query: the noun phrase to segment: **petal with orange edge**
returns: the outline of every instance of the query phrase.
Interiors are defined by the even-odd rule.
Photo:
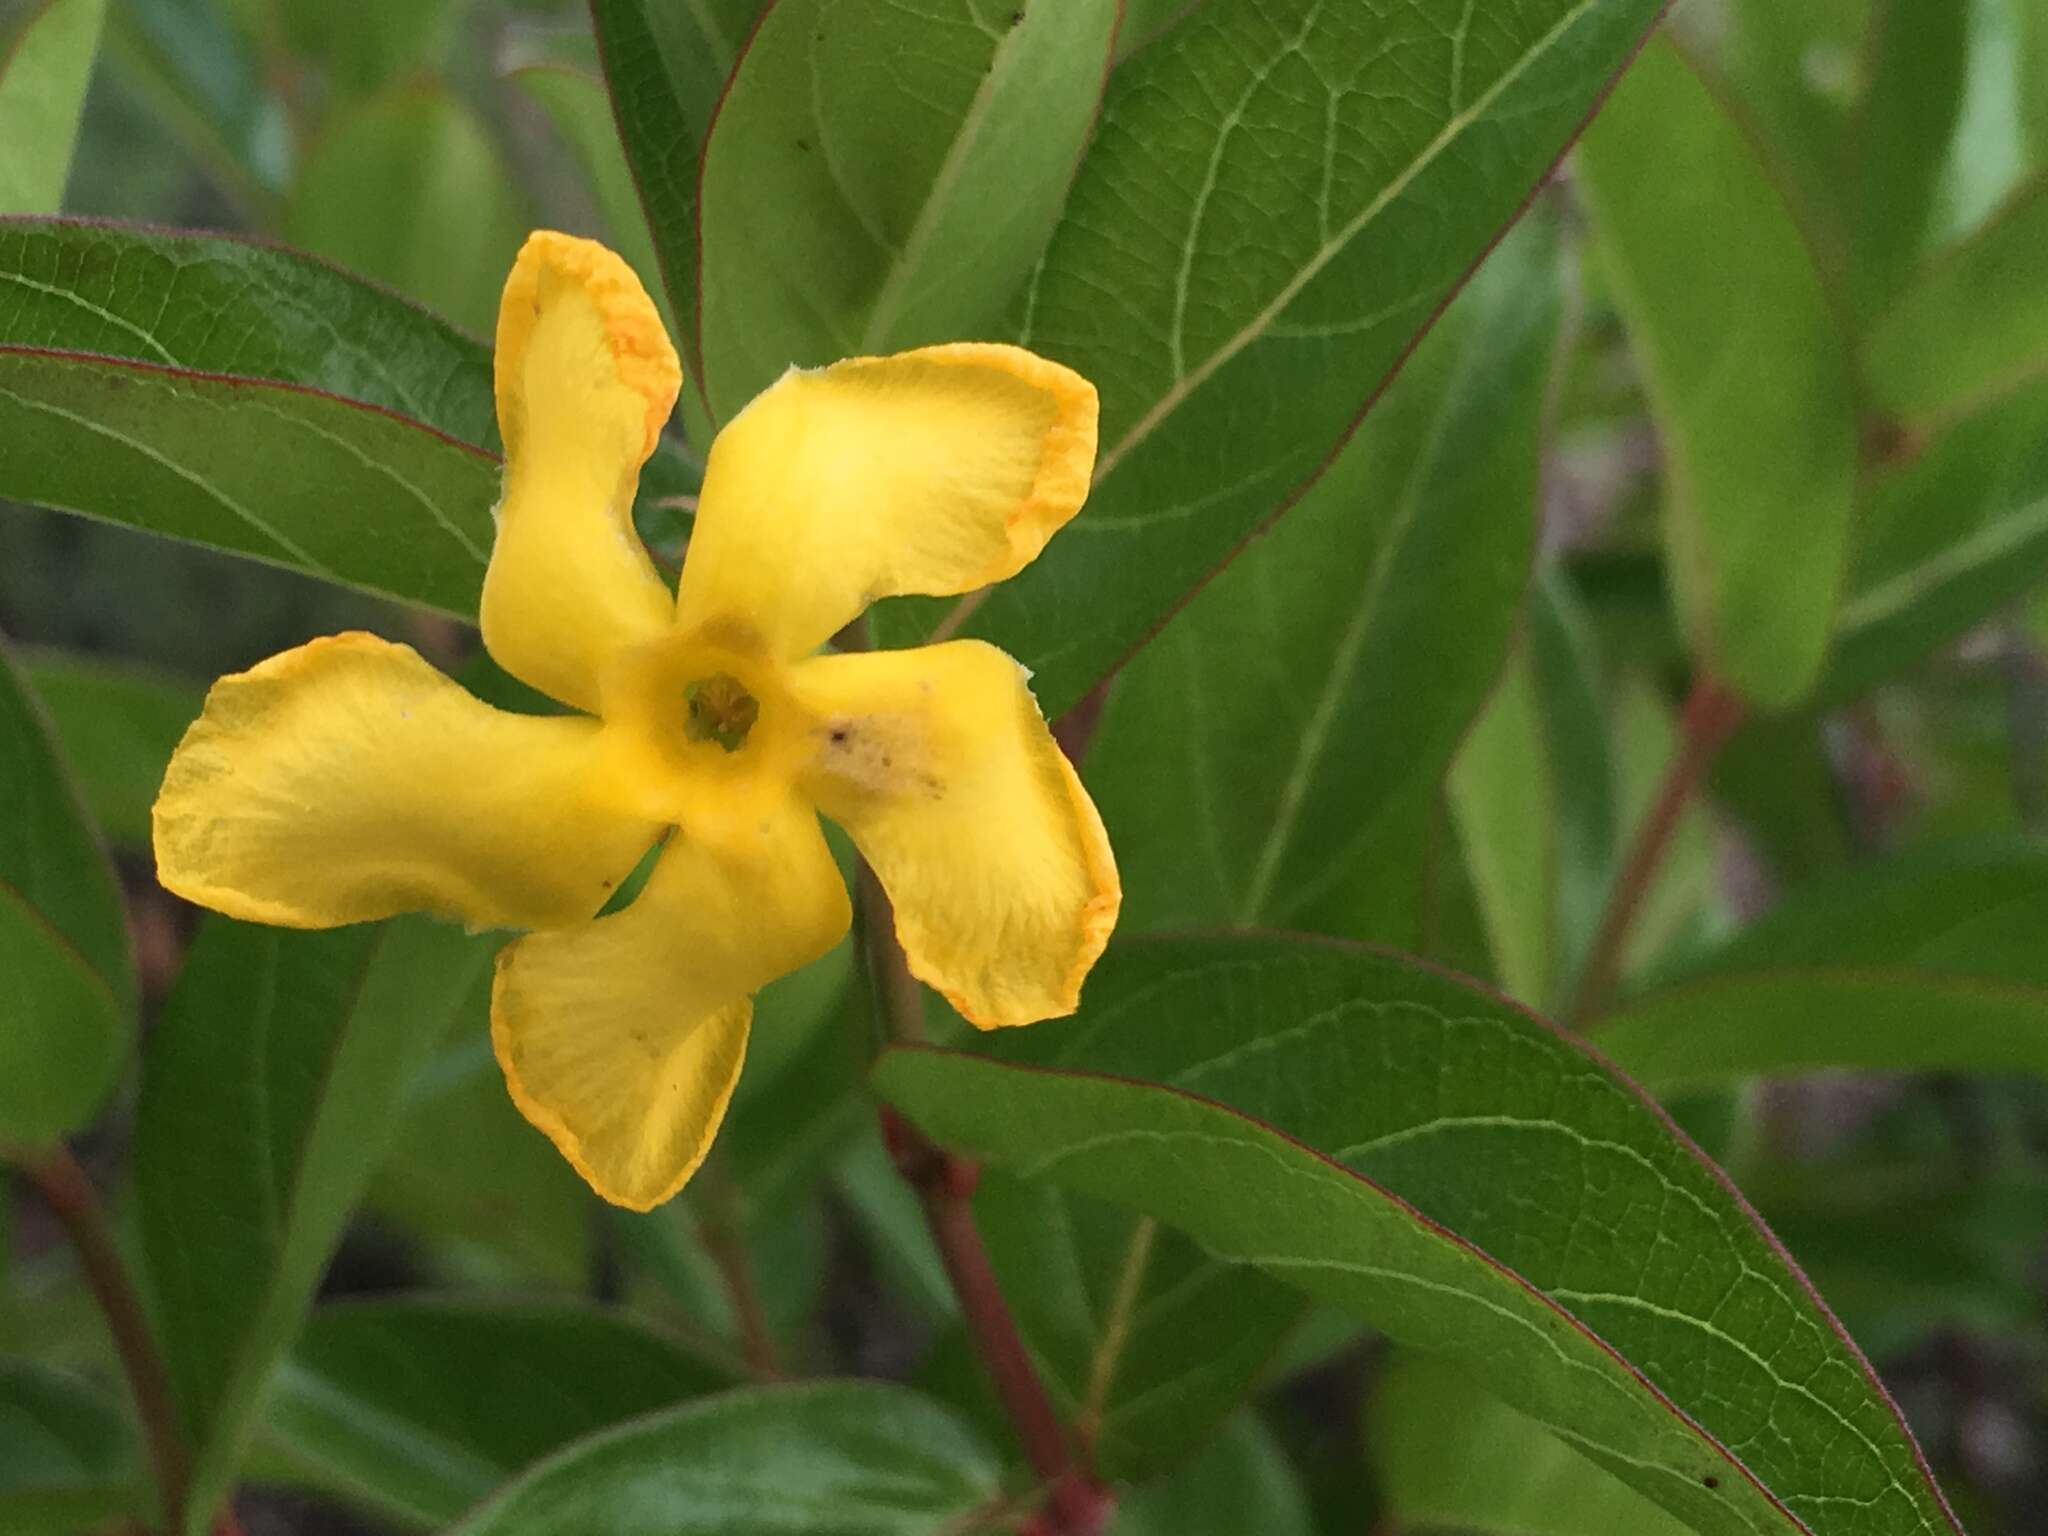
[[[1029,563],[1086,498],[1096,447],[1097,403],[1095,388],[1074,372],[1012,345],[955,344],[789,372],[727,424],[712,446],[679,592],[678,620],[687,630],[715,626],[732,636],[757,635],[770,653],[788,660],[809,653],[880,597],[901,594],[954,595],[1005,579]]]
[[[804,781],[822,811],[845,827],[878,875],[895,909],[897,931],[913,974],[942,993],[965,1018],[983,1028],[1024,1024],[1073,1012],[1084,979],[1113,930],[1122,894],[1108,839],[1094,805],[1046,726],[1016,661],[981,641],[961,641],[900,652],[819,656],[792,670],[793,689],[816,720],[813,756]]]
[[[405,646],[354,633],[319,639],[217,682],[170,762],[152,817],[159,878],[169,890],[238,918],[299,927],[328,927],[420,909],[453,915],[473,926],[553,926],[589,919],[658,835],[659,825],[615,808],[597,721],[512,715],[483,705]]]
[[[558,700],[595,711],[602,664],[620,648],[666,632],[673,601],[632,526],[631,511],[640,467],[652,452],[679,390],[680,367],[654,306],[625,261],[595,242],[539,230],[524,245],[504,288],[496,337],[496,402],[506,456],[504,487],[480,614],[486,647],[505,669]]]
[[[810,808],[786,801],[780,809],[746,819],[716,845],[673,838],[637,899],[624,910],[573,929],[528,935],[501,953],[493,998],[491,1038],[514,1101],[600,1195],[612,1203],[643,1211],[669,1199],[707,1154],[740,1072],[752,1011],[751,994],[769,981],[824,954],[845,933],[851,916],[844,885]]]

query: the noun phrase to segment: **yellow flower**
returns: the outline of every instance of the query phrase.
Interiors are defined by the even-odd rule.
[[[829,950],[849,927],[849,899],[818,824],[820,811],[846,829],[887,890],[911,969],[981,1028],[1018,1025],[1071,1012],[1115,921],[1121,891],[1102,823],[1009,656],[973,640],[892,653],[813,654],[879,596],[960,594],[1015,574],[1081,506],[1096,452],[1095,390],[1076,374],[1015,347],[962,343],[788,373],[729,423],[713,443],[679,592],[672,598],[630,525],[637,476],[674,404],[681,370],[647,295],[623,261],[595,243],[538,231],[507,279],[497,330],[494,380],[507,467],[480,615],[485,647],[507,671],[585,714],[531,718],[487,708],[403,646],[358,633],[319,639],[217,683],[170,765],[153,817],[159,877],[170,890],[239,918],[309,928],[425,909],[483,926],[535,928],[500,954],[493,997],[492,1039],[515,1103],[607,1200],[644,1210],[672,1196],[705,1156],[740,1072],[756,989]],[[622,912],[595,915],[652,844],[667,839],[643,892]]]

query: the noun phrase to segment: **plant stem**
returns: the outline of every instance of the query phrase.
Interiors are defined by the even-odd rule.
[[[776,1378],[782,1374],[778,1352],[755,1279],[741,1212],[740,1191],[729,1164],[715,1146],[698,1174],[697,1185],[700,1238],[720,1272],[737,1325],[743,1357],[751,1369],[763,1377]]]
[[[188,1456],[162,1359],[156,1348],[142,1303],[113,1239],[101,1203],[87,1175],[69,1150],[60,1144],[45,1150],[20,1152],[16,1161],[66,1232],[88,1284],[106,1320],[142,1425],[168,1528],[174,1532],[183,1531],[189,1481]]]
[[[1628,940],[1686,808],[1724,744],[1746,716],[1746,706],[1740,698],[1703,672],[1697,677],[1682,709],[1680,738],[1624,862],[1612,886],[1566,1018],[1580,1023],[1606,1006],[1619,979]]]
[[[999,1284],[973,1213],[971,1198],[979,1173],[975,1165],[937,1145],[891,1107],[879,1110],[883,1139],[894,1166],[917,1194],[946,1273],[958,1297],[967,1327],[1028,1462],[1045,1490],[1045,1504],[1033,1529],[1047,1536],[1099,1536],[1113,1505],[1112,1497],[1079,1460],[1036,1371]],[[923,1041],[922,996],[894,934],[892,909],[874,873],[864,863],[860,872],[860,912],[870,976],[891,1039],[911,1045]]]

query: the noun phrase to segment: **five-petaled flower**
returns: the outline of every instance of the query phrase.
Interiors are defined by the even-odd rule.
[[[641,285],[616,255],[593,243],[543,231],[529,238],[506,284],[496,337],[496,398],[507,463],[480,615],[485,647],[504,669],[583,714],[525,717],[488,708],[404,647],[361,633],[322,638],[218,682],[172,761],[154,812],[158,873],[168,889],[242,919],[319,928],[424,908],[486,926],[528,927],[498,958],[491,1035],[513,1099],[603,1197],[642,1210],[670,1197],[704,1158],[739,1074],[757,988],[829,951],[850,925],[849,897],[818,823],[820,811],[845,829],[888,891],[911,969],[979,1027],[1019,1025],[1071,1012],[1119,910],[1120,886],[1101,820],[1043,721],[1019,664],[986,643],[960,640],[891,654],[820,652],[877,597],[962,594],[1016,573],[1086,497],[1096,443],[1096,396],[1079,375],[1015,347],[960,343],[788,373],[725,426],[712,446],[679,590],[672,596],[631,527],[636,482],[680,388],[677,358]],[[645,853],[666,837],[646,886],[626,908],[596,915]]]

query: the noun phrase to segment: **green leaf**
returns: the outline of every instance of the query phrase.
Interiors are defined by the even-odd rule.
[[[1474,1536],[1684,1536],[1690,1528],[1601,1470],[1539,1424],[1490,1396],[1464,1371],[1432,1356],[1402,1353],[1388,1366],[1373,1395],[1365,1436],[1393,1523],[1416,1536],[1437,1532]]]
[[[500,289],[528,226],[524,205],[494,142],[467,107],[443,86],[415,83],[336,115],[303,160],[285,212],[285,230],[292,241],[405,293],[475,331],[486,331],[494,321]]]
[[[714,420],[726,420],[789,367],[991,333],[1042,251],[1058,217],[1107,75],[1118,0],[1008,0],[1000,7],[959,0],[921,8],[838,6],[831,0],[779,0],[767,10],[742,55],[704,143],[698,226],[698,383]]]
[[[117,0],[106,20],[106,54],[122,82],[250,223],[273,227],[278,213],[278,191],[288,171],[292,140],[279,101],[267,91],[257,40],[214,0]]]
[[[105,355],[177,369],[271,381],[330,393],[401,416],[479,449],[498,452],[489,352],[471,337],[392,293],[297,252],[227,236],[53,219],[0,218],[0,346]]]
[[[0,218],[0,358],[9,351],[85,353],[166,369],[262,381],[316,391],[404,419],[358,425],[343,436],[397,444],[383,471],[358,462],[338,472],[367,479],[356,492],[302,515],[335,523],[343,545],[384,542],[388,531],[426,533],[434,511],[410,492],[428,481],[472,486],[447,513],[477,550],[488,550],[496,469],[471,461],[498,452],[490,352],[455,327],[391,293],[301,253],[226,237],[65,220]],[[479,556],[466,559],[407,558],[344,571],[346,580],[473,619],[481,572]],[[266,395],[277,410],[245,405],[232,432],[257,461],[273,454],[292,464],[302,456],[297,399]],[[123,500],[76,469],[77,509],[161,532],[209,541],[180,520],[153,517],[156,494]],[[697,475],[674,440],[664,440],[642,475],[640,516],[650,516],[649,501],[695,489]],[[259,518],[278,501],[298,502],[308,494],[300,476],[257,474],[247,480]],[[323,575],[323,562],[310,565],[246,527],[220,546]],[[107,425],[88,396],[77,401],[68,430],[87,434]],[[197,489],[171,465],[157,466],[171,480],[162,494],[174,502]],[[210,381],[194,387],[225,397],[233,394]],[[305,406],[323,421],[336,405]],[[314,543],[292,538],[292,544],[317,555]],[[0,415],[0,449],[10,427]]]
[[[1455,748],[1500,672],[1533,547],[1540,404],[1556,327],[1554,247],[1547,228],[1530,227],[1509,238],[1447,315],[1327,473],[1284,523],[1196,598],[1118,681],[1087,762],[1091,791],[1116,838],[1126,881],[1125,930],[1216,923],[1244,925],[1340,921],[1364,844],[1441,782]]]
[[[1951,849],[1855,869],[1807,887],[1669,983],[1627,1000],[1594,1030],[1602,1052],[1661,1092],[1746,1077],[1844,1066],[1870,1070],[2048,1074],[2048,969],[2038,937],[2048,919],[2048,851],[2034,842],[2006,842],[1980,848]]]
[[[1844,348],[1807,248],[1747,139],[1672,44],[1660,39],[1647,48],[1582,141],[1577,164],[1603,267],[1629,329],[1662,443],[1665,471],[1665,548],[1670,581],[1697,661],[1754,703],[1777,708],[1807,693],[1821,669],[1842,574],[1857,467],[1857,426]]]
[[[1554,997],[1560,829],[1553,812],[1560,788],[1550,757],[1533,661],[1526,652],[1516,657],[1460,751],[1450,777],[1448,800],[1494,964],[1493,974],[1507,993],[1537,1007]]]
[[[133,1160],[143,1246],[154,1288],[159,1335],[186,1437],[195,1450],[189,1530],[200,1534],[235,1472],[273,1365],[291,1342],[335,1242],[389,1142],[406,1085],[490,960],[492,944],[445,925],[409,918],[318,933],[293,932],[209,918],[192,948],[147,1049]]]
[[[105,11],[105,0],[42,0],[11,36],[0,37],[0,213],[53,213],[60,206],[71,165],[73,149]]]
[[[617,126],[602,81],[578,69],[541,63],[512,70],[506,75],[540,104],[583,168],[614,245],[630,264],[662,312],[664,324],[672,336],[681,331],[669,306],[645,213],[619,140]]]
[[[2030,102],[2020,94],[2029,84],[2021,57],[2020,18],[2013,13],[2011,0],[1960,0],[1970,13],[1970,53],[1964,102],[1941,190],[1944,236],[1953,237],[1982,223],[2023,181],[2032,160],[2027,142]]]
[[[1150,634],[1257,530],[1311,482],[1421,333],[1542,178],[1661,8],[1657,0],[1417,0],[1394,14],[1305,0],[1203,6],[1116,71],[1062,220],[1024,302],[1020,340],[1091,378],[1102,397],[1097,481],[1087,507],[1032,566],[979,601],[965,625],[1034,668],[1036,693],[1051,715],[1063,712]],[[883,618],[889,642],[924,636],[949,608],[926,603]]]
[[[80,355],[0,347],[0,495],[85,514],[238,553],[344,584],[405,599],[469,620],[475,613],[492,532],[489,510],[499,491],[497,461],[403,419],[347,401],[290,387]]]
[[[1599,922],[1622,851],[1624,795],[1597,640],[1571,579],[1559,564],[1545,562],[1538,567],[1527,608],[1527,627],[1535,682],[1541,703],[1543,762],[1555,795],[1556,886],[1553,894],[1555,950],[1551,969],[1558,999],[1579,973]]]
[[[47,710],[66,759],[77,766],[77,781],[90,814],[111,841],[144,848],[150,841],[150,811],[173,749],[200,710],[204,692],[196,685],[143,664],[78,653],[38,651],[22,657],[24,672]]]
[[[335,1303],[314,1310],[265,1407],[265,1430],[310,1479],[412,1525],[439,1529],[528,1465],[583,1435],[731,1385],[731,1379],[662,1335],[617,1313],[569,1302],[497,1303],[430,1297]]]
[[[6,811],[0,818],[0,975],[9,979],[0,993],[0,1141],[40,1145],[76,1131],[92,1120],[125,1063],[135,1027],[136,987],[119,887],[58,747],[53,729],[8,649],[0,644],[0,785],[6,786]]]
[[[2048,372],[2048,175],[2041,175],[2006,201],[1988,221],[1930,263],[1870,332],[1863,350],[1863,368],[1880,403],[1920,431],[1971,411]]]
[[[118,1515],[141,1513],[148,1508],[135,1434],[119,1402],[78,1377],[31,1361],[0,1357],[0,1528],[16,1536],[63,1536]]]
[[[1074,1024],[997,1042],[1002,1060],[899,1046],[877,1065],[876,1085],[941,1140],[971,1155],[1147,1211],[1224,1259],[1255,1263],[1320,1298],[1355,1311],[1398,1342],[1439,1350],[1484,1371],[1491,1390],[1705,1535],[1801,1530],[1818,1535],[1957,1531],[1897,1415],[1860,1355],[1738,1196],[1656,1108],[1575,1040],[1471,986],[1384,954],[1304,940],[1247,937],[1148,941],[1113,950],[1091,978],[1088,1004]]]
[[[700,364],[694,350],[694,319],[697,308],[697,203],[701,151],[724,84],[764,0],[694,0],[687,4],[668,4],[658,0],[589,0],[595,35],[620,142],[638,192],[672,316],[690,318],[677,337],[689,373]],[[685,410],[696,392],[685,389]]]
[[[1838,616],[1837,639],[1816,702],[1841,703],[1896,675],[1997,614],[2048,576],[2048,379],[1945,430],[1923,453],[1889,473],[1872,488],[1861,516],[1852,588]]]
[[[1866,26],[1860,72],[1864,77],[1851,147],[1854,156],[1850,240],[1852,293],[1858,318],[1865,321],[1904,286],[1918,262],[1928,236],[1945,161],[1963,104],[1970,27],[1968,5],[1959,0],[1929,6],[1924,0],[1877,0]]]
[[[841,1382],[735,1391],[643,1419],[574,1443],[527,1474],[451,1530],[448,1536],[555,1536],[567,1530],[629,1536],[726,1536],[737,1531],[796,1536],[930,1536],[941,1529],[974,1530],[971,1515],[999,1498],[997,1459],[969,1430],[939,1406],[905,1389],[874,1383]]]
[[[1108,1536],[1311,1536],[1315,1528],[1301,1484],[1278,1442],[1248,1410],[1233,1417],[1200,1457],[1162,1482],[1132,1490],[1119,1501]]]
[[[1093,1452],[1102,1475],[1119,1480],[1152,1476],[1193,1454],[1244,1396],[1305,1309],[1296,1292],[1254,1269],[1217,1262],[1182,1234],[1144,1217],[1041,1180],[1021,1180],[991,1169],[975,1194],[975,1212],[998,1277],[1056,1408]]]
[[[1847,262],[1856,175],[1852,171],[1855,119],[1859,105],[1859,56],[1866,43],[1873,5],[1888,0],[1811,0],[1791,7],[1776,0],[1730,0],[1718,64],[1727,79],[1727,94],[1756,129],[1774,171],[1785,179],[1787,197],[1804,227],[1825,243],[1827,269],[1838,273]],[[1680,25],[1690,13],[1679,12]]]

